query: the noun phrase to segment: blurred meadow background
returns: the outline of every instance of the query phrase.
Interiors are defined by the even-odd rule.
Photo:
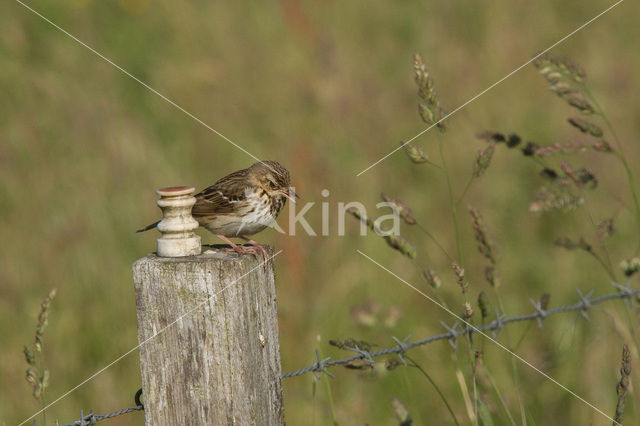
[[[443,280],[437,295],[459,314],[465,303],[447,257],[416,227],[403,225],[402,235],[418,249],[416,262],[393,250],[375,235],[360,237],[358,221],[346,217],[347,236],[337,237],[337,202],[361,201],[374,217],[381,190],[404,201],[452,257],[457,251],[446,180],[438,167],[411,163],[402,150],[357,178],[356,174],[426,127],[418,113],[412,54],[421,52],[445,110],[451,111],[606,8],[610,1],[364,1],[186,2],[152,1],[31,0],[27,4],[259,158],[279,161],[290,169],[297,192],[316,205],[306,217],[319,234],[321,229],[320,202],[330,202],[330,236],[309,236],[299,226],[295,237],[267,230],[255,238],[285,251],[275,260],[283,373],[313,364],[317,347],[322,355],[340,359],[351,353],[328,345],[328,340],[354,337],[386,347],[412,333],[415,339],[445,332],[439,322],[454,323],[449,315],[356,252],[358,248],[434,298],[435,294],[420,272],[430,266]],[[180,183],[201,189],[228,173],[249,166],[254,160],[15,1],[0,3],[0,229],[2,252],[0,259],[0,424],[16,424],[40,409],[25,378],[24,345],[32,343],[41,301],[52,288],[57,288],[44,338],[45,364],[51,373],[45,399],[53,400],[137,344],[137,333],[131,263],[155,249],[156,233],[137,234],[133,231],[159,218],[155,189]],[[508,315],[533,312],[530,300],[550,292],[550,307],[576,303],[576,287],[600,295],[615,291],[604,268],[588,253],[554,247],[557,237],[596,241],[595,223],[613,216],[616,230],[605,246],[618,281],[625,282],[617,263],[637,255],[638,230],[625,172],[614,156],[590,151],[565,157],[576,168],[588,167],[598,178],[598,188],[585,192],[584,206],[568,212],[531,213],[528,207],[542,183],[539,164],[498,145],[489,168],[470,188],[459,205],[458,216],[469,300],[477,311],[476,299],[483,290],[494,303],[498,291]],[[578,312],[550,317],[540,331],[535,324],[512,325],[499,337],[520,355],[613,417],[623,342],[629,344],[634,365],[638,360],[636,303],[629,309],[619,299],[591,310],[588,322]],[[284,380],[285,417],[288,424],[399,424],[390,398],[400,399],[416,424],[455,424],[433,386],[414,368],[352,370],[334,367],[335,379],[317,379],[311,374]],[[531,64],[448,119],[444,151],[454,194],[460,197],[472,173],[476,153],[487,144],[473,136],[484,128],[518,135],[544,146],[587,137],[568,124],[567,117],[580,115],[552,93]],[[552,50],[583,64],[588,84],[616,129],[637,184],[640,125],[640,56],[637,52],[639,3],[627,0]],[[483,361],[495,383],[479,393],[496,424],[543,424],[611,424],[607,419],[478,335],[473,348],[483,348]],[[133,395],[140,385],[138,355],[136,351],[47,410],[48,423],[77,421],[81,409],[103,413],[133,405]],[[460,342],[457,356],[445,340],[412,350],[410,355],[434,379],[461,424],[471,424],[456,371],[472,386],[468,344]],[[499,255],[500,288],[491,288],[484,276],[485,260],[477,250],[467,204],[473,204],[482,214]],[[633,391],[638,375],[633,372],[624,423],[640,423],[640,401]],[[437,128],[414,141],[439,165]],[[143,425],[142,412],[111,419],[113,425]],[[213,235],[199,230],[205,243],[220,243]],[[279,222],[284,228],[289,214],[285,210]]]

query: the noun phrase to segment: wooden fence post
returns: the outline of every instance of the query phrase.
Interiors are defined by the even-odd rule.
[[[202,254],[183,257],[161,257],[154,253],[135,262],[133,268],[136,296],[141,371],[146,425],[230,425],[284,425],[276,298],[272,263],[262,266],[262,259],[252,255],[238,255],[220,250],[209,250]],[[186,238],[192,237],[184,227],[178,227]],[[191,215],[175,214],[171,218],[183,217],[188,221]],[[166,223],[161,229],[164,237],[167,229]],[[165,203],[168,197],[159,191]]]

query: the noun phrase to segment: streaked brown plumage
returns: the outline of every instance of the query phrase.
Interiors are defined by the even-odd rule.
[[[192,210],[193,217],[198,221],[200,225],[230,244],[233,250],[240,253],[250,253],[257,254],[256,248],[260,250],[264,256],[266,262],[268,255],[263,246],[248,237],[261,231],[272,223],[277,217],[284,206],[287,198],[294,202],[297,196],[290,186],[290,175],[287,169],[275,161],[262,161],[254,164],[248,168],[230,174],[222,178],[196,195],[196,202]],[[253,247],[238,246],[231,241],[230,237],[239,237],[251,243]],[[159,222],[155,223],[137,231],[142,232],[156,227]]]

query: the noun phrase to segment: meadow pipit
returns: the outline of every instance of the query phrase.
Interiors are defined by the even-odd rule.
[[[248,168],[237,171],[222,178],[196,195],[196,202],[192,210],[192,214],[199,224],[229,244],[233,250],[239,253],[249,253],[257,255],[258,248],[262,253],[266,262],[268,258],[268,254],[264,247],[248,237],[261,231],[274,222],[285,204],[288,197],[293,203],[298,196],[290,186],[290,172],[276,161],[262,161],[254,164]],[[240,246],[231,241],[231,237],[241,238],[249,242],[253,247]],[[159,221],[137,231],[141,232],[153,229],[158,225]]]

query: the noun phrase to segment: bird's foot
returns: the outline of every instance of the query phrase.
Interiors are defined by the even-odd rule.
[[[243,238],[252,245],[250,246],[238,245],[234,243],[229,239],[222,235],[217,235],[226,242],[232,247],[224,249],[231,252],[231,251],[235,252],[239,254],[251,254],[259,257],[258,249],[262,253],[264,260],[264,267],[268,264],[269,257],[268,253],[264,247],[258,243],[250,239]]]
[[[268,253],[264,247],[260,244],[251,239],[247,239],[247,241],[251,244],[252,244],[254,250],[257,250],[256,249],[261,251],[264,259],[264,266],[266,267],[270,258]],[[257,257],[257,253],[256,251],[256,255]]]

